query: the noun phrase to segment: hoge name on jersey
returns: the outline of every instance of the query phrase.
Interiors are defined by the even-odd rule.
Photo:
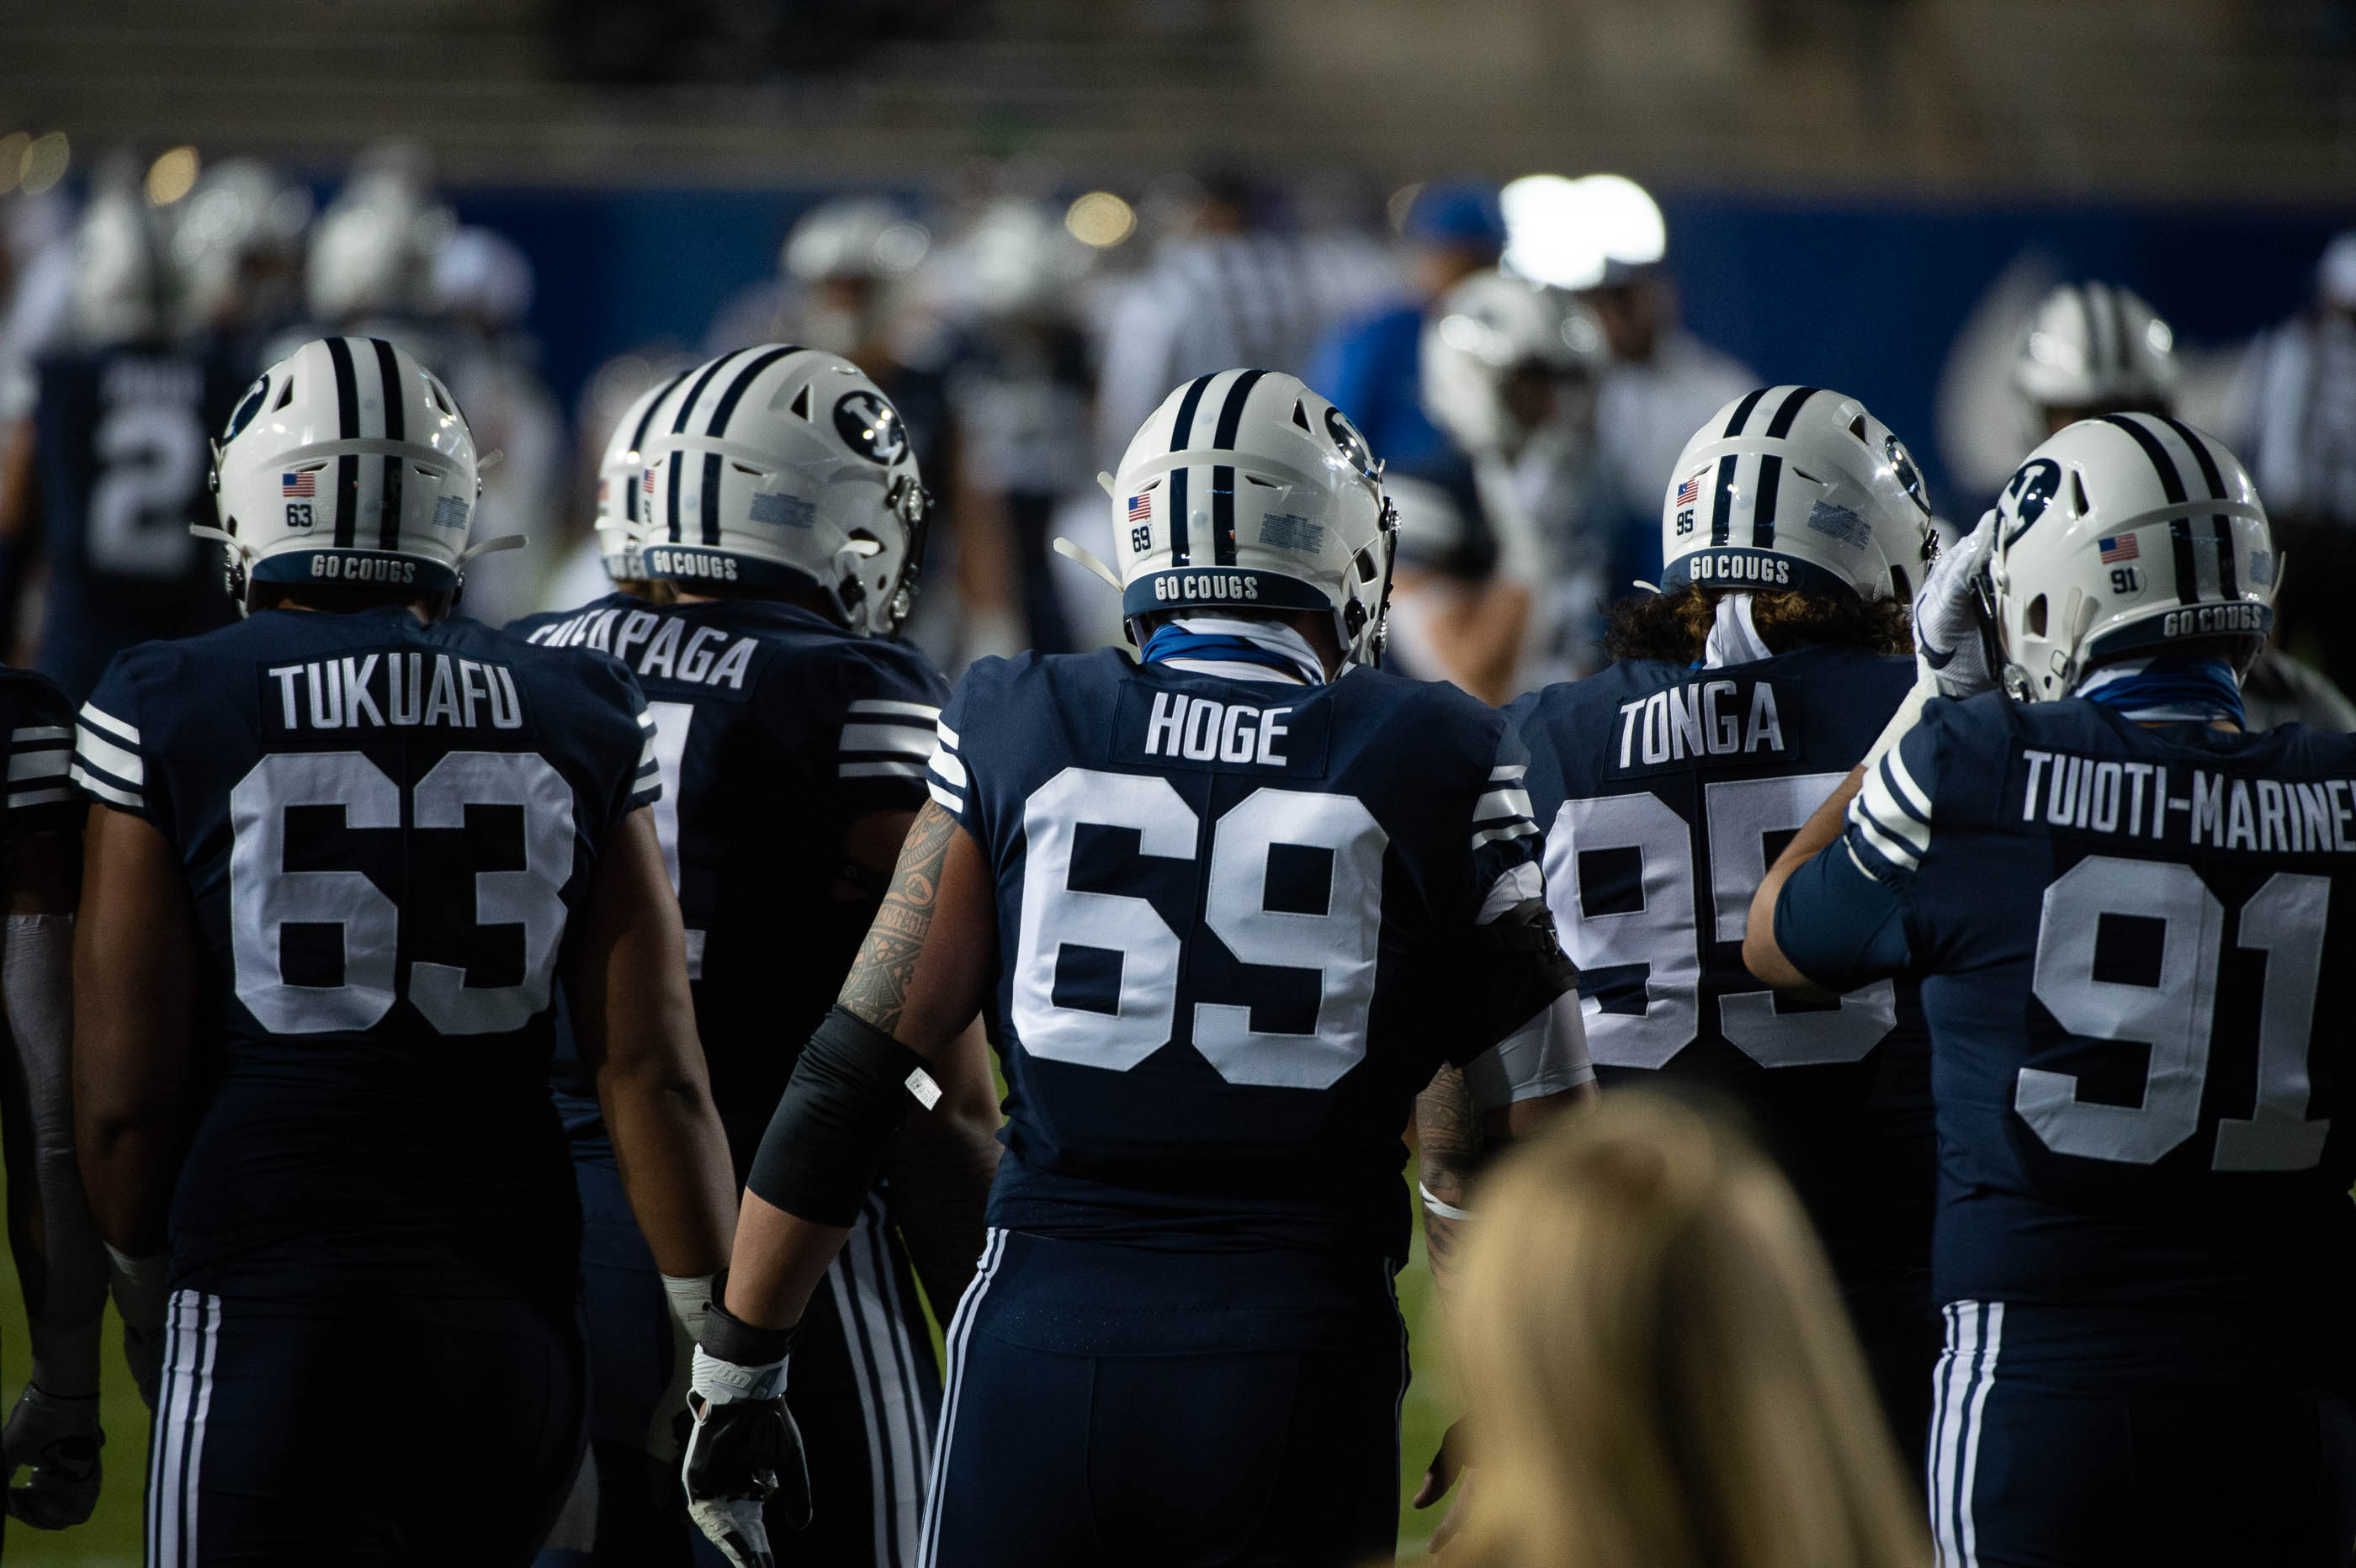
[[[389,651],[270,667],[264,672],[264,712],[274,712],[284,730],[327,731],[415,727],[519,729],[524,720],[516,685],[508,666],[448,654]]]
[[[1290,729],[1283,720],[1295,710],[1290,706],[1262,709],[1165,691],[1155,693],[1146,728],[1144,750],[1147,756],[1286,767],[1290,759],[1280,748]]]

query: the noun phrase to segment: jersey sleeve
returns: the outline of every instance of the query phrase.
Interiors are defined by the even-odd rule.
[[[79,821],[79,802],[70,782],[75,734],[62,693],[48,679],[24,671],[12,681],[6,799],[8,837],[12,840],[26,834],[70,829]]]
[[[1777,945],[1797,969],[1822,987],[1842,993],[1901,972],[1912,962],[1907,920],[1913,880],[1932,847],[1935,801],[1946,737],[1946,705],[1933,701],[1918,722],[1868,771],[1861,787],[1848,806],[1842,836],[1795,871],[1778,896],[1773,920]]]
[[[1471,887],[1477,903],[1471,909],[1460,972],[1466,998],[1465,1028],[1451,1058],[1462,1070],[1474,1104],[1484,1109],[1560,1092],[1593,1078],[1576,1002],[1577,974],[1559,944],[1547,899],[1540,859],[1543,843],[1525,785],[1529,756],[1512,727],[1506,727],[1470,822]]]
[[[90,699],[83,704],[74,725],[70,780],[90,796],[107,805],[154,821],[147,799],[146,759],[139,726],[139,704],[127,655],[118,655],[110,664]]]
[[[845,816],[854,818],[871,812],[917,809],[926,796],[928,763],[934,755],[947,685],[929,666],[912,657],[860,660],[846,677],[843,716],[837,738],[835,767],[838,797],[843,802]]]
[[[963,731],[966,725],[966,712],[980,663],[969,670],[936,720],[936,743],[926,766],[925,782],[929,797],[957,819],[980,842],[986,842],[982,836],[977,795],[967,763]]]
[[[632,678],[628,690],[641,742],[631,788],[622,808],[622,816],[640,807],[657,805],[662,795],[661,776],[658,754],[659,735],[656,721],[647,699]]]

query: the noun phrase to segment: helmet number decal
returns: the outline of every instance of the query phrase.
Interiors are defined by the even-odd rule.
[[[835,403],[833,418],[837,432],[853,451],[879,464],[891,465],[907,454],[908,443],[903,422],[895,408],[877,391],[862,389],[848,392]]]

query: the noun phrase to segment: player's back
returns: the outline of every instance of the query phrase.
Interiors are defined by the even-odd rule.
[[[252,369],[225,350],[118,346],[64,353],[42,361],[36,419],[36,453],[44,504],[48,578],[39,665],[77,701],[91,688],[112,653],[149,638],[187,635],[226,624],[234,610],[220,585],[220,550],[189,535],[187,525],[209,511],[206,491],[210,434],[221,429]]]
[[[619,668],[545,653],[468,621],[423,624],[402,608],[343,614],[271,610],[205,636],[143,645],[118,657],[80,717],[75,773],[94,797],[152,822],[183,864],[201,938],[197,1058],[207,1098],[177,1189],[171,1222],[177,1279],[192,1289],[434,1294],[569,1293],[576,1266],[572,1179],[545,1086],[556,966],[610,834],[656,787],[642,699]]]
[[[789,1075],[798,1048],[835,1000],[860,933],[836,914],[846,831],[855,818],[874,811],[914,811],[923,803],[923,773],[947,685],[920,653],[905,644],[853,635],[809,611],[772,600],[731,599],[655,606],[618,592],[563,616],[541,616],[510,628],[547,645],[609,655],[633,673],[648,697],[665,793],[654,814],[686,925],[690,972],[712,1087],[742,1171],[748,1164]],[[560,1075],[560,1093],[588,1092]]]
[[[2356,1300],[2356,1220],[2346,1197],[2356,1174],[2356,1070],[2343,1021],[2356,1000],[2356,959],[2344,907],[2356,897],[2351,827],[2356,741],[2293,726],[2250,735],[2189,724],[2146,730],[2115,710],[2078,699],[2022,706],[1993,696],[1933,708],[1894,756],[1920,810],[1902,843],[1918,851],[1906,925],[1932,1029],[1943,1164],[1936,1282],[1942,1298],[2099,1307],[2107,1314],[2183,1311],[2245,1326],[2234,1353],[2302,1355],[2339,1345]],[[1878,825],[1898,809],[1887,787],[1869,787],[1859,806]]]
[[[1846,646],[1815,645],[1747,663],[1695,669],[1660,660],[1626,659],[1586,680],[1550,688],[1515,703],[1510,720],[1531,757],[1527,789],[1543,832],[1547,891],[1565,948],[1580,970],[1589,1047],[1604,1087],[1658,1081],[1712,1089],[1739,1102],[1799,1189],[1847,1285],[1927,1267],[1933,1160],[1927,1044],[1912,984],[1881,981],[1845,996],[1837,1009],[1781,1003],[1744,968],[1740,950],[1751,897],[1783,846],[1866,752],[1914,680],[1913,662]]]
[[[1476,912],[1499,875],[1529,859],[1533,838],[1509,765],[1499,770],[1502,717],[1456,691],[1357,667],[1318,688],[1230,679],[1106,653],[980,661],[967,675],[943,720],[932,793],[975,837],[995,875],[1000,949],[996,1039],[1009,1083],[1007,1147],[991,1202],[991,1222],[1038,1236],[1215,1252],[1270,1248],[1403,1258],[1407,1227],[1400,1135],[1417,1091],[1478,1031],[1479,999],[1457,984]]]

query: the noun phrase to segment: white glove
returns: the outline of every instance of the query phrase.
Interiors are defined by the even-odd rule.
[[[1989,667],[1976,599],[1976,586],[1992,555],[1998,517],[1992,509],[1983,516],[1977,527],[1938,556],[1912,605],[1912,624],[1920,677],[1933,683],[1941,696],[1959,700],[1997,688],[1996,673]]]
[[[10,1488],[7,1512],[37,1529],[59,1530],[83,1523],[90,1518],[100,1492],[102,1477],[99,1396],[60,1397],[28,1383],[0,1435],[0,1453],[11,1476],[20,1467],[31,1467],[27,1485]]]
[[[695,1349],[703,1335],[705,1317],[714,1296],[715,1276],[662,1276],[674,1331],[672,1375],[655,1403],[645,1440],[646,1451],[667,1470],[680,1466],[690,1416],[685,1403],[690,1391]]]

